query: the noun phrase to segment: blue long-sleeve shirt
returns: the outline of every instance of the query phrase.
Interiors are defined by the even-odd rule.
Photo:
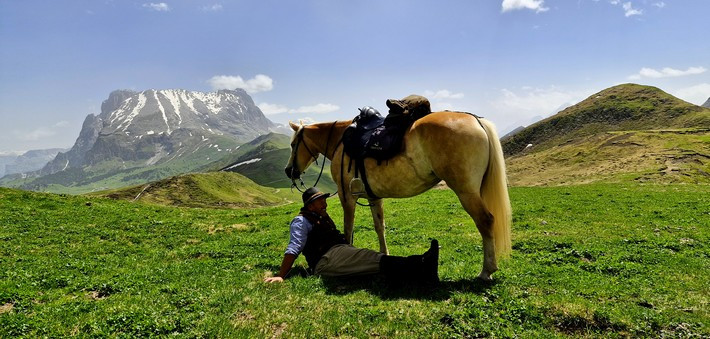
[[[302,252],[305,246],[307,239],[308,234],[309,234],[313,227],[313,226],[303,215],[297,215],[292,221],[290,225],[290,240],[285,252],[285,254],[291,254],[297,256]]]

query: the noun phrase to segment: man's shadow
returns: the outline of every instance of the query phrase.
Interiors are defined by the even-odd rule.
[[[453,281],[444,280],[434,285],[428,285],[413,283],[393,283],[387,280],[383,274],[349,277],[314,277],[304,266],[294,266],[286,277],[287,279],[296,277],[321,279],[327,295],[346,295],[360,291],[365,291],[386,300],[401,299],[414,299],[440,301],[449,299],[454,292],[461,292],[479,294],[485,294],[490,288],[504,281],[504,277],[498,277],[493,281],[484,281],[476,278],[472,279],[462,279]],[[272,271],[279,270],[278,266],[264,264],[262,268]]]

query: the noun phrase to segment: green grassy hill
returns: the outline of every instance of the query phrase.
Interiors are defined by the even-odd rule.
[[[292,182],[285,174],[284,169],[291,153],[290,149],[279,149],[270,151],[260,154],[255,154],[247,155],[241,158],[235,163],[240,165],[225,170],[239,173],[249,178],[260,185],[270,187],[277,187],[286,188],[291,186]],[[318,187],[326,191],[333,192],[337,191],[337,186],[333,181],[330,172],[330,162],[326,161],[324,171],[318,184]],[[302,176],[302,179],[306,185],[312,185],[316,180],[320,172],[320,162],[323,158],[319,161],[319,165],[312,164]],[[259,161],[248,163],[249,160],[254,160],[259,158]]]
[[[290,148],[290,137],[279,133],[270,133],[261,136],[247,143],[241,145],[233,153],[228,156],[208,164],[200,169],[206,172],[213,171],[217,171],[236,163],[240,162],[240,159],[245,158],[247,159],[256,157],[260,154],[274,150],[285,149]]]
[[[560,187],[515,187],[510,190],[513,209],[513,252],[509,259],[502,262],[492,284],[472,279],[478,274],[482,258],[480,236],[450,190],[433,190],[412,199],[385,200],[388,244],[393,255],[417,254],[425,251],[432,236],[440,241],[440,287],[432,290],[417,288],[388,289],[381,278],[340,279],[294,276],[281,285],[266,285],[262,281],[267,274],[278,269],[288,238],[288,225],[301,203],[249,210],[172,208],[83,196],[64,196],[0,188],[0,337],[212,337],[235,338],[260,337],[519,337],[523,338],[634,337],[710,337],[710,278],[708,274],[710,245],[710,185],[598,185]],[[375,249],[378,241],[367,208],[357,208],[355,245]],[[331,201],[330,213],[339,224],[343,214],[336,198]],[[297,259],[295,273],[302,272],[306,261]]]
[[[510,184],[516,185],[569,184],[602,181],[616,182],[634,180],[638,181],[704,183],[710,182],[710,109],[690,104],[674,97],[654,87],[630,84],[613,87],[600,92],[577,104],[551,117],[541,121],[502,141],[506,159]]]
[[[291,154],[290,143],[290,137],[279,134],[272,133],[256,139],[254,142],[244,145],[238,150],[240,153],[228,158],[229,162],[223,161],[211,165],[210,169],[234,172],[244,175],[258,184],[266,187],[287,188],[291,186],[292,182],[285,174],[284,169]],[[333,181],[330,172],[330,162],[326,160],[326,165],[318,185],[322,190],[333,192],[337,191],[337,186]],[[306,185],[313,185],[318,177],[323,157],[319,158],[319,165],[312,164],[301,177]]]
[[[209,173],[196,173],[177,176],[147,184],[108,191],[94,193],[93,195],[122,200],[135,201],[152,204],[186,207],[251,207],[270,206],[287,203],[297,199],[289,199],[277,189],[260,186],[242,175],[229,172],[213,172]],[[294,194],[294,198],[300,198]]]

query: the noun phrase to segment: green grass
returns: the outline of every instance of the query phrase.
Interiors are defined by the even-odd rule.
[[[474,280],[482,265],[480,237],[450,190],[434,190],[415,198],[385,201],[389,249],[394,256],[422,253],[433,236],[442,244],[440,263],[441,286],[433,292],[419,288],[389,290],[381,279],[332,280],[297,276],[275,286],[261,283],[265,274],[278,268],[288,237],[288,224],[299,205],[245,210],[192,209],[160,207],[89,197],[64,196],[0,189],[0,337],[85,336],[290,337],[400,337],[579,337],[706,337],[710,335],[708,305],[710,290],[709,257],[710,187],[706,185],[598,185],[510,189],[514,216],[512,257],[502,262],[492,284]],[[376,249],[377,240],[366,208],[357,209],[355,245]],[[332,199],[330,210],[336,222],[343,218],[336,199]],[[297,272],[305,265],[303,258],[297,259]]]

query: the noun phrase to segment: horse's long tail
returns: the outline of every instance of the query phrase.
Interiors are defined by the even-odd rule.
[[[479,119],[485,130],[488,136],[489,144],[489,160],[488,167],[481,186],[481,196],[485,205],[494,218],[493,225],[493,234],[495,242],[496,255],[506,257],[511,251],[511,234],[512,214],[508,191],[504,157],[501,144],[498,137],[494,124],[486,119]]]

